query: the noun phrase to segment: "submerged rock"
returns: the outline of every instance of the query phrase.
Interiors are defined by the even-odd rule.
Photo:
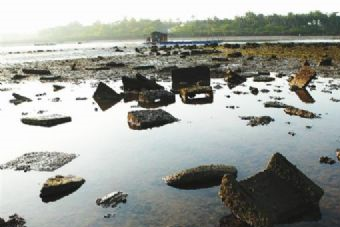
[[[322,158],[321,156],[319,162],[325,164],[330,164],[331,165],[336,163],[334,159],[331,158],[326,156],[322,156]]]
[[[35,126],[52,127],[61,124],[69,122],[71,122],[71,117],[58,114],[52,114],[50,115],[39,115],[35,116],[27,117],[22,118],[21,121],[22,123],[30,125]]]
[[[25,74],[29,74],[42,75],[49,75],[51,74],[50,70],[46,69],[31,69],[25,68],[21,70],[23,71],[22,72]]]
[[[220,165],[205,165],[181,171],[177,173],[167,176],[163,178],[167,185],[182,189],[194,189],[205,188],[220,185],[222,177],[226,174],[229,174],[236,178],[237,174],[237,170],[234,166]]]
[[[26,222],[25,219],[16,214],[14,214],[10,216],[9,217],[7,221],[3,220],[5,219],[0,218],[0,226],[3,227],[25,227]]]
[[[310,112],[306,110],[301,109],[290,106],[290,107],[285,108],[285,110],[284,110],[286,114],[290,115],[299,116],[303,118],[318,118],[318,116],[314,113]]]
[[[198,84],[204,86],[210,86],[210,71],[209,67],[205,66],[195,66],[197,67],[181,68],[180,68],[172,70],[172,90],[177,91],[181,88],[187,87]]]
[[[110,108],[117,103],[120,102],[123,97],[121,94],[119,94],[116,92],[111,88],[109,86],[102,82],[100,82],[97,87],[96,90],[93,95],[93,99],[94,99],[101,109],[103,111],[104,111]]]
[[[128,195],[129,194],[118,191],[120,192],[112,192],[96,200],[96,204],[105,208],[111,207],[113,208],[117,206],[118,204],[122,203],[126,203],[126,200]]]
[[[140,74],[136,74],[136,77],[134,78],[123,76],[122,79],[124,90],[125,91],[133,91],[152,90],[157,90],[164,89],[164,87],[156,83],[156,82],[145,77]]]
[[[78,189],[83,185],[85,181],[83,178],[70,175],[68,176],[62,176],[58,175],[56,176],[48,179],[44,184],[40,192],[40,196],[43,202],[50,202],[58,200],[72,193]]]
[[[128,113],[128,123],[130,128],[139,130],[144,129],[150,128],[157,127],[177,121],[179,120],[164,110],[159,109],[157,110],[144,110],[132,111]]]
[[[262,125],[267,125],[271,123],[272,121],[276,121],[274,119],[269,116],[262,116],[258,117],[252,116],[241,116],[243,117],[239,117],[243,120],[247,120],[249,121],[247,125],[251,126],[252,127],[261,125],[264,126]]]
[[[211,86],[191,86],[193,87],[182,88],[179,90],[180,96],[183,102],[183,103],[190,104],[201,104],[212,103],[213,101],[213,91]],[[197,95],[203,95],[203,97],[201,97],[197,98]]]
[[[147,90],[139,93],[138,98],[138,104],[143,107],[146,108],[155,108],[173,103],[175,102],[175,94],[171,92],[164,90],[153,90],[147,91]]]
[[[12,103],[16,105],[20,104],[24,102],[29,102],[33,101],[29,98],[16,93],[14,93],[11,95],[15,98],[11,100],[10,99],[10,103]]]
[[[259,227],[270,227],[276,224],[282,224],[300,218],[311,213],[317,213],[315,220],[319,220],[321,218],[319,202],[324,193],[322,189],[312,181],[293,165],[283,156],[279,153],[275,153],[265,170],[245,180],[238,182],[235,177],[229,175],[225,175],[222,180],[219,195],[226,206],[230,208],[232,213],[246,223],[252,226]]]
[[[226,77],[225,75],[224,80],[228,83],[228,87],[231,89],[232,89],[237,86],[245,82],[246,82],[247,79],[246,78],[239,75],[238,73],[231,70],[228,70],[226,73]]]
[[[69,154],[61,152],[29,152],[31,153],[26,153],[19,157],[15,159],[4,164],[0,165],[0,169],[12,169],[20,171],[28,171],[32,170],[39,171],[53,171],[61,167],[70,162],[78,156],[75,154]]]
[[[289,84],[291,88],[291,89],[295,90],[296,89],[304,89],[309,84],[311,80],[315,78],[316,74],[315,70],[309,67],[303,67],[296,75],[295,74],[291,80],[290,78]]]
[[[269,102],[265,102],[264,105],[266,108],[285,108],[290,107],[290,106],[281,102],[275,101],[267,101]]]

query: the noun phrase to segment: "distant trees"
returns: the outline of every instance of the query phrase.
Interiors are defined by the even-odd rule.
[[[205,20],[193,20],[186,22],[174,21],[166,21],[142,19],[141,20],[131,19],[124,19],[120,21],[109,24],[104,24],[97,22],[88,26],[84,26],[76,22],[68,25],[44,30],[39,33],[39,39],[43,40],[64,41],[90,40],[99,39],[122,39],[145,38],[153,31],[169,32],[170,36],[175,37],[192,37],[215,36],[247,36],[270,35],[340,35],[340,17],[336,13],[324,14],[319,11],[315,11],[307,14],[297,14],[289,13],[286,15],[279,15],[275,14],[266,16],[262,14],[256,14],[252,12],[247,12],[244,16],[236,17],[233,19],[220,19],[216,17]]]

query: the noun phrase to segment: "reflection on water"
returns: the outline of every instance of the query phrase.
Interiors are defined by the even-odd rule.
[[[315,102],[315,101],[308,91],[305,89],[296,89],[295,92],[296,94],[302,102],[306,103],[310,103],[311,104]]]
[[[131,130],[128,126],[126,116],[129,111],[144,109],[136,105],[137,101],[127,102],[121,101],[105,111],[93,111],[99,106],[91,98],[95,89],[91,87],[92,81],[77,85],[60,83],[66,87],[54,94],[51,83],[27,82],[19,84],[1,84],[0,107],[1,142],[0,163],[4,163],[27,152],[38,151],[56,151],[79,154],[79,158],[52,173],[64,175],[71,174],[83,176],[87,183],[71,195],[52,203],[42,203],[37,195],[45,179],[51,177],[51,173],[41,172],[31,172],[25,173],[8,170],[0,170],[0,215],[6,217],[15,212],[23,216],[30,227],[48,226],[53,227],[80,226],[84,227],[97,226],[141,226],[202,226],[209,227],[218,226],[220,218],[229,214],[229,209],[225,208],[217,195],[219,187],[196,190],[178,190],[163,183],[162,178],[169,173],[196,166],[211,163],[233,165],[237,167],[240,180],[255,174],[265,166],[268,157],[277,151],[282,153],[304,173],[324,189],[325,194],[320,204],[322,219],[317,222],[302,222],[281,226],[326,226],[335,227],[340,225],[338,215],[340,211],[340,169],[337,164],[331,166],[318,164],[320,156],[334,157],[336,148],[340,148],[339,137],[340,127],[338,114],[340,110],[339,103],[331,102],[330,97],[339,97],[340,91],[335,91],[331,94],[320,92],[327,87],[327,80],[318,78],[323,84],[316,83],[316,90],[310,91],[315,100],[313,104],[303,103],[289,88],[285,79],[276,79],[271,86],[264,83],[256,83],[258,90],[267,89],[273,92],[274,86],[281,86],[284,103],[324,115],[318,120],[297,118],[286,115],[282,109],[264,108],[263,103],[270,100],[271,93],[260,93],[256,96],[250,95],[236,95],[226,86],[214,92],[214,102],[208,105],[188,105],[178,102],[161,108],[182,121],[162,127],[139,131]],[[24,125],[19,121],[23,113],[36,113],[41,110],[72,116],[72,122],[52,128],[31,127]],[[113,210],[116,215],[110,219],[103,218],[108,212],[96,206],[95,199],[110,191],[124,191],[130,195],[126,204]],[[276,121],[264,127],[247,127],[238,116],[271,116]],[[33,97],[33,101],[16,106],[9,103],[13,92]],[[243,92],[249,92],[248,87],[253,85],[250,79],[237,89]],[[117,92],[121,91],[121,82],[107,83]],[[171,89],[172,83],[161,83],[167,90]],[[88,97],[86,101],[76,101],[75,97]],[[212,80],[212,86],[217,83],[223,84],[223,80]],[[226,109],[232,105],[238,105],[239,109]],[[293,130],[297,136],[291,137],[287,133]],[[60,102],[51,102],[55,97],[60,97]],[[34,97],[45,92],[46,96]],[[312,129],[306,129],[306,125],[311,125]],[[333,83],[340,84],[336,79]]]

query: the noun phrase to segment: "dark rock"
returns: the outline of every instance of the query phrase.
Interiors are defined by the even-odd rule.
[[[309,67],[303,67],[291,80],[290,78],[289,84],[292,90],[299,89],[304,89],[311,81],[311,80],[315,78],[316,74],[315,70],[314,70]]]
[[[3,227],[25,227],[26,222],[25,219],[16,214],[9,216],[9,218],[6,222],[4,219],[0,218],[0,226]]]
[[[13,76],[12,79],[13,80],[20,80],[28,78],[28,76],[26,75],[17,74]]]
[[[336,163],[334,159],[331,158],[326,156],[322,156],[322,158],[321,156],[319,162],[323,164],[330,164],[331,165]]]
[[[103,111],[104,111],[110,108],[117,103],[120,102],[123,97],[121,94],[119,94],[116,92],[111,88],[109,86],[102,82],[100,82],[97,87],[96,90],[93,95],[93,99],[94,99],[101,109]]]
[[[321,59],[319,63],[319,66],[332,66],[332,58],[328,57],[324,57],[326,58]]]
[[[195,66],[197,67],[181,68],[180,68],[172,70],[172,89],[173,91],[177,91],[181,88],[190,86],[195,85],[199,83],[200,85],[209,86],[210,84],[210,71],[209,67],[205,66]]]
[[[258,75],[261,76],[261,75],[264,76],[269,76],[270,74],[270,72],[268,71],[258,71]]]
[[[250,116],[241,116],[243,117],[239,117],[243,120],[247,120],[249,121],[247,125],[251,126],[252,127],[262,125],[267,125],[271,123],[271,122],[275,120],[269,116],[262,116],[258,117]]]
[[[140,65],[133,67],[133,69],[138,70],[144,70],[155,69],[155,66],[153,65]]]
[[[226,75],[224,79],[228,84],[228,86],[231,90],[232,89],[237,86],[243,83],[247,80],[246,78],[239,75],[238,73],[231,70],[228,70],[226,73]]]
[[[295,136],[297,134],[294,132],[288,132],[288,135]]]
[[[98,67],[86,67],[85,70],[94,71],[109,70],[111,69],[111,67],[105,66],[102,66]]]
[[[61,76],[49,75],[45,75],[47,76],[41,76],[39,79],[42,81],[49,81],[60,80],[61,78]]]
[[[258,77],[254,77],[253,81],[256,82],[271,82],[275,80],[275,79],[274,77],[266,76],[256,76]]]
[[[54,92],[61,90],[65,88],[65,86],[57,85],[53,85],[53,88]]]
[[[223,62],[229,61],[229,59],[225,57],[212,57],[212,61]]]
[[[217,90],[224,88],[219,84],[216,84],[213,88]]]
[[[61,167],[70,162],[78,156],[75,154],[70,154],[59,152],[32,152],[30,153],[26,153],[19,157],[15,159],[4,164],[0,165],[0,169],[14,169],[20,171],[28,171],[32,170],[39,171],[53,171]]]
[[[56,176],[48,179],[44,184],[40,192],[40,198],[41,198],[43,202],[52,202],[60,199],[74,192],[82,186],[85,182],[83,178],[70,175],[68,176],[62,176],[58,175]]]
[[[160,126],[178,121],[178,119],[177,119],[167,112],[163,110],[159,109],[157,110],[144,110],[132,111],[128,113],[128,124],[131,129],[136,129],[138,130],[151,128]]]
[[[155,90],[164,89],[164,87],[156,83],[155,81],[148,79],[140,74],[137,74],[135,78],[132,78],[124,76],[123,75],[122,79],[124,90],[125,91],[134,91],[151,90]]]
[[[249,88],[250,92],[254,95],[257,95],[259,92],[258,88],[250,86]]]
[[[340,102],[340,99],[337,99],[333,97],[330,99],[332,102]]]
[[[15,98],[11,100],[10,99],[10,103],[12,103],[16,105],[20,104],[24,102],[29,102],[33,101],[31,99],[24,96],[20,95],[16,93],[14,93],[11,95]]]
[[[220,185],[222,177],[226,174],[229,174],[236,178],[238,172],[234,166],[220,165],[204,165],[193,168],[187,169],[171,175],[167,176],[163,178],[167,185],[182,189],[194,189],[205,188]]]
[[[126,65],[123,63],[109,62],[104,65],[108,67],[117,68],[123,67]]]
[[[236,51],[236,52],[229,53],[227,56],[231,58],[238,58],[243,56],[241,52]]]
[[[52,114],[50,115],[25,117],[21,119],[21,122],[25,124],[36,126],[50,127],[69,122],[71,122],[71,117],[58,114]]]
[[[263,93],[269,93],[271,91],[267,89],[261,89],[260,91]]]
[[[281,102],[275,101],[267,101],[269,102],[265,102],[264,105],[266,108],[285,108],[290,107],[290,106]]]
[[[145,90],[147,91],[142,91],[139,93],[138,100],[138,104],[143,107],[146,108],[156,108],[162,106],[168,105],[174,103],[176,99],[175,98],[175,94],[171,92],[164,90],[151,90],[149,91]]]
[[[184,102],[182,103],[191,104],[203,104],[212,103],[213,101],[213,91],[211,86],[190,86],[192,87],[181,88],[179,91],[181,99]],[[202,97],[196,97],[199,96],[202,95]]]
[[[317,118],[319,117],[315,114],[311,112],[301,109],[290,106],[290,107],[285,108],[285,113],[287,113],[289,115],[299,116],[303,118]]]
[[[117,206],[118,204],[122,203],[126,203],[126,200],[128,195],[129,194],[118,191],[120,192],[112,192],[102,197],[97,199],[96,202],[96,204],[99,206],[103,206],[101,207],[106,208],[110,207],[113,208]]]
[[[25,74],[29,74],[42,75],[49,75],[51,74],[50,70],[46,69],[29,69],[25,68],[21,70],[23,71],[22,72]]]
[[[265,170],[245,180],[238,182],[232,175],[226,175],[223,177],[219,195],[226,206],[230,208],[233,214],[238,217],[242,221],[254,227],[271,227],[277,224],[284,224],[303,217],[307,214],[316,213],[315,220],[319,220],[321,218],[319,202],[324,193],[322,189],[314,183],[284,157],[280,153],[275,153]]]

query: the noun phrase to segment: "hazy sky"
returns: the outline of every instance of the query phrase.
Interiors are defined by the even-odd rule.
[[[288,12],[301,13],[317,10],[327,13],[336,11],[340,11],[340,0],[324,0],[320,1],[308,0],[203,0],[144,0],[0,0],[0,33],[25,32],[30,32],[43,28],[66,24],[74,21],[78,21],[84,24],[89,24],[99,20],[103,22],[109,22],[119,20],[125,17],[145,18],[156,19],[175,19],[188,20],[193,16],[198,19],[216,16],[220,18],[232,18],[237,15],[242,15],[248,11],[252,11],[256,13],[270,14],[274,13],[281,14],[287,14]]]

